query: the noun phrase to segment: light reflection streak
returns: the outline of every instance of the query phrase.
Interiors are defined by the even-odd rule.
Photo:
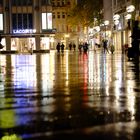
[[[36,76],[35,72],[36,74],[35,66],[36,60],[34,55],[13,55],[11,59],[12,66],[14,71],[13,72],[14,76],[13,77],[13,81],[15,88],[23,88],[34,89],[36,86]]]
[[[88,82],[90,86],[91,89],[95,88],[94,87],[94,72],[95,74],[94,69],[94,57],[92,53],[89,53],[89,59],[90,57],[88,64],[89,73],[88,71],[89,75],[88,73],[89,78],[88,76]]]
[[[79,60],[78,65],[81,65],[80,70],[78,66],[76,69],[76,73],[78,69],[78,74],[83,78],[81,82],[84,88],[84,98],[86,101],[86,105],[93,107],[102,107],[113,108],[119,111],[125,110],[130,111],[132,115],[132,119],[134,119],[135,111],[136,113],[135,104],[136,100],[134,88],[136,84],[133,73],[125,74],[126,70],[125,66],[122,67],[123,64],[119,61],[114,61],[110,60],[110,56],[100,56],[100,54],[95,54],[89,53],[88,56],[86,55],[81,59]],[[5,75],[4,77],[8,76],[7,73],[12,75],[9,79],[11,83],[15,85],[14,89],[18,88],[23,87],[32,91],[35,91],[39,83],[43,91],[42,95],[48,95],[48,93],[52,94],[51,89],[53,90],[53,84],[59,84],[54,82],[60,82],[59,86],[62,86],[61,90],[65,92],[61,94],[69,94],[69,89],[70,89],[69,85],[70,78],[72,82],[74,78],[70,76],[71,69],[68,51],[63,57],[61,54],[61,62],[57,64],[59,70],[58,74],[62,73],[63,77],[58,77],[61,76],[54,73],[56,72],[55,65],[54,54],[49,54],[41,55],[41,65],[36,65],[36,60],[33,55],[21,59],[17,56],[12,56],[12,65],[7,68],[2,67],[2,71],[1,75]],[[44,104],[42,105],[49,103],[49,106],[45,106],[41,107],[41,108],[43,112],[52,113],[55,109],[54,103],[57,98],[45,99],[37,102]],[[23,124],[23,117],[15,116],[14,112],[1,112],[1,119],[5,124],[5,118],[10,119],[5,115],[10,114],[9,117],[10,117],[16,118],[16,122],[10,122],[14,124],[12,125],[19,124]],[[64,98],[63,103],[65,104],[62,108],[70,111],[71,105],[71,96],[67,98]],[[40,71],[36,70],[36,67],[39,67],[39,70],[41,70],[41,74],[39,76],[42,80],[37,79],[37,76],[34,77],[35,73],[40,73]],[[107,99],[111,99],[113,97],[108,98],[109,95],[115,96],[115,102],[111,102]],[[30,108],[27,112],[33,112],[38,110],[35,106],[34,108]],[[24,123],[31,120],[30,116],[25,116],[25,119]],[[20,113],[26,111],[19,108],[16,112]],[[1,83],[1,90],[7,84]],[[89,92],[89,86],[92,96],[88,96]],[[0,64],[5,66],[5,60]],[[18,80],[22,81],[18,86]],[[46,115],[44,119],[50,119]],[[5,107],[2,103],[0,107]],[[21,103],[19,100],[16,105]],[[23,103],[29,103],[27,100]],[[55,81],[56,75],[58,79]],[[26,82],[24,86],[20,86]],[[27,93],[23,93],[24,97]],[[94,95],[98,92],[98,96]],[[105,93],[105,97],[101,96]],[[121,101],[123,101],[123,107],[121,102]],[[40,111],[40,107],[38,107],[39,112]],[[58,105],[61,101],[57,102]],[[74,82],[80,82],[75,80]],[[101,88],[106,90],[100,90]],[[122,88],[125,91],[121,91]],[[13,99],[7,101],[13,101]],[[111,91],[108,89],[111,88]],[[2,58],[6,58],[5,56]],[[31,82],[30,84],[27,82]],[[2,102],[6,102],[6,100]],[[73,83],[76,84],[78,83]],[[2,91],[1,94],[2,96]]]
[[[66,54],[65,59],[66,63],[65,61],[66,65],[66,77],[65,84],[67,88],[69,85],[69,54],[70,53],[66,52],[65,56]],[[65,93],[70,94],[68,92]]]
[[[51,81],[49,82],[52,82],[52,87],[54,83],[53,82],[55,79],[55,53],[53,52],[51,53],[50,51],[50,79]]]
[[[65,57],[66,69],[66,83],[65,83],[67,87],[69,85],[69,81],[68,83],[69,77],[69,63],[68,59],[69,57],[69,53],[67,51],[65,55],[67,55]]]
[[[19,136],[15,134],[10,134],[6,133],[1,139],[2,140],[21,140],[23,139]]]
[[[49,90],[50,87],[51,89],[50,75],[50,67],[51,69],[50,64],[50,59],[49,54],[45,54],[47,55],[42,55],[41,57],[41,61],[42,73],[41,71],[42,75],[41,73],[42,76],[41,81],[42,79],[42,84],[43,96],[45,94],[46,95],[48,90]]]
[[[127,108],[131,113],[131,120],[134,120],[134,115],[136,111],[135,108],[135,102],[136,98],[133,96],[128,96],[127,105],[128,108]]]

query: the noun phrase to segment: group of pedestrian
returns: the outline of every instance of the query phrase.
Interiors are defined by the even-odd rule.
[[[111,52],[113,54],[115,50],[115,48],[113,44],[113,41],[112,36],[110,39],[104,38],[101,43],[100,45],[98,41],[98,45],[97,43],[95,43],[96,47],[100,48],[102,46],[103,47],[103,51],[104,53],[108,53]],[[82,50],[85,54],[89,49],[89,44],[86,42],[82,43],[81,41],[80,44],[79,43],[78,48],[79,52],[82,52]],[[62,44],[58,43],[56,47],[58,53],[59,52],[61,51],[63,54],[65,46],[62,42]],[[69,45],[69,49],[70,51],[73,50],[75,51],[76,49],[76,44],[74,43],[70,43]]]
[[[63,54],[65,46],[62,42],[62,44],[58,43],[56,47],[58,53],[61,51]]]
[[[69,49],[70,51],[73,50],[75,51],[76,49],[76,44],[74,43],[70,43],[69,45]]]
[[[79,51],[79,52],[83,52],[82,51],[86,53],[87,52],[89,48],[88,49],[89,44],[86,42],[82,43],[80,43],[78,47]]]

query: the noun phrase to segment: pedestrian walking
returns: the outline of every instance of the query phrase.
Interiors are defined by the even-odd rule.
[[[56,47],[58,54],[60,51],[60,49],[61,47],[59,42]]]
[[[69,49],[71,52],[72,48],[72,43],[70,43],[69,45]]]
[[[78,47],[80,53],[81,53],[83,45],[80,43]]]
[[[88,49],[88,45],[87,42],[83,45],[83,49],[84,53],[87,53]]]
[[[111,53],[113,54],[115,50],[115,46],[113,44],[113,37],[111,37],[109,41],[109,45],[108,45]]]
[[[104,54],[105,53],[107,53],[105,52],[109,53],[108,48],[108,40],[107,39],[103,39],[102,43],[103,43]]]
[[[62,54],[64,51],[64,47],[65,47],[63,43],[61,45],[61,50]]]
[[[73,43],[73,48],[75,52],[76,46],[76,45],[77,44]]]

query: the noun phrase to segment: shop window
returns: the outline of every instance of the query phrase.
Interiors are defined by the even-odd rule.
[[[62,12],[62,18],[65,18],[65,12]]]
[[[15,29],[33,29],[33,18],[32,14],[12,14],[12,28]]]
[[[42,30],[52,29],[52,13],[42,13]]]
[[[0,14],[0,31],[3,31],[3,14]]]
[[[57,18],[60,18],[60,12],[57,12]]]

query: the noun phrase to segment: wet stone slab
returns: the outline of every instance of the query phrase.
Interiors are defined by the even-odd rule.
[[[0,58],[1,62],[0,63],[0,138],[3,140],[7,139],[10,140],[44,140],[53,139],[57,140],[64,139],[82,139],[86,140],[95,139],[106,139],[113,140],[121,139],[125,140],[138,139],[140,138],[139,134],[140,108],[139,110],[140,100],[140,74],[139,76],[140,68],[140,61],[129,61],[125,55],[118,52],[114,54],[105,54],[99,51],[100,52],[89,51],[87,54],[83,53],[66,51],[62,54],[58,54],[56,51],[52,51],[46,54],[20,55],[1,55]]]

